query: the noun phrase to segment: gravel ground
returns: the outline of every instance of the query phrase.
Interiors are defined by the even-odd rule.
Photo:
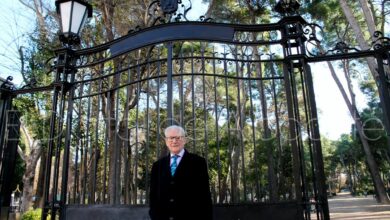
[[[366,197],[353,197],[348,193],[339,193],[338,195],[328,199],[329,202],[330,216],[332,220],[390,220],[390,205],[386,205],[378,204],[371,194]]]

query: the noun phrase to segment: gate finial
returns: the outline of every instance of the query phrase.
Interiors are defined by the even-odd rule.
[[[162,10],[165,14],[174,13],[178,8],[178,0],[160,0],[160,6]]]
[[[296,14],[301,5],[299,0],[279,0],[277,4],[275,5],[274,10],[283,16],[293,15]]]

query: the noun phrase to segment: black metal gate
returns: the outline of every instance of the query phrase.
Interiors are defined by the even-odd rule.
[[[47,170],[47,211],[53,215],[59,210],[61,214],[70,216],[79,205],[99,204],[91,213],[101,208],[100,204],[127,205],[147,204],[149,191],[149,172],[152,162],[166,153],[162,135],[163,128],[171,124],[179,124],[187,130],[189,141],[186,148],[205,157],[209,166],[216,219],[251,219],[255,216],[270,216],[259,212],[261,205],[279,219],[311,219],[310,198],[316,198],[317,214],[321,220],[328,212],[321,152],[311,75],[305,55],[303,30],[304,20],[299,17],[289,17],[275,24],[254,26],[191,22],[165,24],[132,33],[100,48],[77,51],[59,50],[59,61],[58,82],[66,82],[56,89],[53,122],[49,154],[54,155],[52,168]],[[311,162],[307,164],[304,158],[305,154],[311,155]],[[250,211],[244,211],[248,204],[255,205]],[[71,204],[66,213],[64,206]]]
[[[329,219],[329,215],[322,154],[310,62],[371,56],[378,60],[380,82],[386,82],[385,69],[389,60],[389,47],[385,38],[380,38],[373,50],[348,52],[348,48],[336,48],[334,54],[308,54],[307,44],[317,40],[313,27],[300,16],[285,17],[277,23],[264,25],[239,25],[202,22],[189,22],[164,24],[129,33],[128,35],[98,47],[80,50],[63,49],[58,51],[57,70],[55,80],[49,88],[53,88],[52,109],[48,156],[46,167],[44,220],[49,214],[52,219],[58,216],[62,219],[89,219],[106,216],[110,219],[146,219],[149,190],[149,174],[152,162],[166,153],[162,133],[165,126],[178,123],[186,129],[189,140],[186,148],[190,151],[204,156],[208,163],[215,219]],[[385,111],[389,109],[389,84],[380,84],[382,101]],[[2,124],[2,147],[7,129]],[[14,95],[27,91],[9,91]]]

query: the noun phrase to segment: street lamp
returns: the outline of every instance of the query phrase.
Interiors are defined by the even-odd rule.
[[[52,103],[53,106],[50,121],[50,136],[48,146],[49,155],[58,147],[62,144],[60,139],[56,138],[56,132],[61,132],[62,130],[57,131],[56,126],[57,108],[59,100],[64,104],[66,100],[60,100],[60,96],[74,97],[75,88],[74,85],[77,69],[75,67],[79,57],[75,54],[75,50],[71,47],[80,43],[80,33],[83,26],[87,19],[92,16],[92,6],[82,0],[56,0],[55,4],[57,13],[60,19],[60,24],[59,39],[64,44],[63,48],[56,50],[57,59],[55,63],[57,69],[53,84],[54,88]],[[67,194],[68,172],[68,166],[70,155],[70,149],[71,125],[73,109],[73,98],[66,99],[68,110],[66,117],[66,129],[64,145],[63,164],[61,188],[61,195],[57,199],[59,185],[56,181],[51,193],[50,188],[46,186],[44,193],[44,198],[46,202],[51,201],[51,204],[47,203],[42,210],[42,214],[41,219],[46,219],[49,213],[54,217],[60,211],[60,219],[64,219],[63,214],[58,207],[66,203]],[[45,185],[49,187],[50,183],[51,170],[49,166],[45,169]],[[59,174],[59,169],[55,169],[55,176]],[[48,163],[52,163],[51,158]]]
[[[300,6],[300,1],[298,0],[279,0],[279,1],[274,8],[275,11],[282,15],[291,15],[296,13]]]
[[[92,6],[89,4],[81,0],[56,0],[55,5],[56,3],[56,9],[61,21],[61,32],[59,35],[60,41],[69,45],[76,44],[80,43],[80,38],[79,34],[87,18],[92,17]]]

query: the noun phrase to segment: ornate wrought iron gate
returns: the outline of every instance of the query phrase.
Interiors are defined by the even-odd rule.
[[[148,203],[149,173],[152,162],[166,153],[162,133],[164,127],[171,124],[180,124],[186,129],[189,141],[186,148],[205,157],[208,163],[216,219],[251,219],[272,216],[276,219],[329,219],[323,162],[311,71],[308,63],[328,60],[372,56],[378,60],[381,82],[386,82],[385,70],[389,60],[389,47],[385,38],[380,38],[376,47],[366,51],[348,51],[347,47],[335,49],[343,53],[327,54],[307,54],[307,44],[317,40],[314,33],[315,26],[308,24],[299,16],[285,17],[277,23],[264,25],[240,25],[197,22],[169,23],[133,32],[128,35],[98,47],[81,50],[62,49],[58,51],[57,70],[54,83],[49,88],[53,89],[52,109],[48,156],[46,168],[44,220],[49,213],[52,219],[60,215],[60,219],[73,218],[74,210],[81,212],[91,207],[97,207],[94,211],[128,207],[145,214],[139,207]],[[380,84],[382,89],[381,96],[385,109],[389,108],[389,84]],[[1,132],[3,141],[7,130],[3,125]],[[24,91],[9,91],[16,95]]]
[[[213,197],[215,204],[265,203],[273,204],[281,202],[277,209],[283,209],[285,202],[298,202],[292,213],[285,210],[283,215],[295,218],[310,218],[310,198],[315,196],[318,214],[321,218],[328,213],[322,165],[321,150],[310,70],[305,59],[303,31],[304,21],[299,17],[280,20],[278,24],[253,26],[204,23],[178,23],[162,25],[131,34],[111,44],[94,50],[76,51],[65,50],[59,51],[59,59],[58,81],[63,82],[55,91],[53,113],[49,150],[54,166],[48,163],[46,174],[47,178],[46,199],[49,205],[46,210],[53,214],[64,209],[64,204],[146,204],[148,196],[148,173],[152,162],[165,152],[161,134],[163,128],[172,123],[180,124],[187,130],[189,138],[188,149],[204,156],[209,163]],[[312,162],[307,166],[303,158],[306,150],[311,150]],[[316,179],[307,179],[307,172],[312,172]],[[77,62],[71,57],[78,57]]]

